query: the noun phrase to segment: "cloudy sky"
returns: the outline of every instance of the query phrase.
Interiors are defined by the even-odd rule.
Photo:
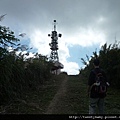
[[[57,32],[62,34],[62,37],[58,39],[59,44],[59,49],[58,53],[60,62],[64,64],[64,71],[68,72],[68,74],[78,74],[80,68],[84,66],[81,61],[81,57],[82,58],[86,59],[86,54],[90,57],[95,50],[99,51],[101,44],[102,46],[105,42],[110,43],[114,43],[115,37],[119,42],[120,34],[120,0],[0,0],[0,15],[7,14],[4,19],[0,24],[8,27],[15,32],[16,37],[17,37],[21,40],[22,44],[26,44],[30,47],[33,47],[35,52],[38,52],[44,55],[50,55],[50,50],[49,43],[52,41],[48,35],[53,29],[53,20],[57,20]],[[23,38],[17,35],[21,33],[26,33],[26,36]]]

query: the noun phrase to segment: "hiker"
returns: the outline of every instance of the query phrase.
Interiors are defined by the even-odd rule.
[[[104,114],[104,99],[106,96],[107,88],[109,85],[108,81],[107,80],[105,72],[99,67],[100,61],[97,59],[96,58],[93,62],[94,68],[90,73],[88,81],[88,87],[89,103],[89,114],[96,114],[96,107],[97,105],[99,114]],[[104,86],[103,84],[104,81]]]

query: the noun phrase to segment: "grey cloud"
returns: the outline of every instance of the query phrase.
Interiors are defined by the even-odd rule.
[[[29,27],[31,26],[36,27],[42,30],[48,29],[48,25],[50,27],[52,20],[55,19],[58,21],[59,26],[64,33],[65,31],[65,34],[71,34],[75,32],[81,27],[86,28],[89,26],[94,27],[95,21],[95,20],[101,16],[105,17],[107,20],[106,22],[100,25],[96,25],[96,30],[98,29],[106,33],[108,37],[109,41],[110,39],[114,33],[117,33],[119,39],[120,30],[119,23],[120,14],[119,13],[120,9],[119,4],[120,6],[120,0],[1,0],[0,3],[0,14],[7,14],[8,16],[6,22],[8,24],[14,24],[14,21],[20,22],[17,24],[21,24],[25,27],[31,28]]]

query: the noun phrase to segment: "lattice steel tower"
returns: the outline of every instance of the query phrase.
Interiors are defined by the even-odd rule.
[[[54,29],[51,34],[48,34],[49,38],[51,35],[51,43],[49,43],[51,51],[50,58],[51,61],[56,62],[54,61],[59,61],[59,58],[57,50],[59,49],[58,46],[58,37],[62,37],[62,34],[57,34],[56,27],[56,21],[55,19],[53,25],[54,23]]]

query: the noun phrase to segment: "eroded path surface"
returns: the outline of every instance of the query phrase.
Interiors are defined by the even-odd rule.
[[[47,109],[45,114],[59,114],[61,110],[65,107],[61,99],[65,97],[66,95],[66,90],[67,86],[66,88],[67,84],[68,78],[69,77],[65,76],[58,91],[51,102]]]

